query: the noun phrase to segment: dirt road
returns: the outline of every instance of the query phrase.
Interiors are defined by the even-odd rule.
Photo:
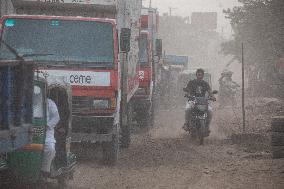
[[[155,128],[148,132],[139,131],[133,136],[131,148],[122,150],[117,166],[111,167],[107,167],[91,162],[80,162],[73,181],[71,182],[72,188],[87,189],[154,189],[158,188],[165,189],[171,188],[178,189],[235,189],[244,188],[251,189],[255,188],[260,189],[280,189],[284,188],[284,160],[272,160],[270,154],[267,150],[250,153],[246,148],[235,145],[231,145],[230,141],[225,139],[220,133],[217,133],[218,125],[215,120],[212,125],[212,133],[211,137],[207,139],[204,146],[199,146],[189,139],[189,136],[181,128],[183,121],[183,110],[164,111],[159,113]],[[217,112],[215,118],[219,117]]]

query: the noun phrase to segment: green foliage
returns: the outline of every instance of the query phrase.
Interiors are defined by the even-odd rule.
[[[245,53],[246,63],[255,66],[258,71],[269,70],[278,59],[284,56],[284,0],[238,0],[242,5],[232,9],[224,10],[226,17],[230,20],[234,33],[234,40],[227,42],[222,45],[222,50],[225,55],[233,55],[236,59],[241,60],[240,51],[241,44],[243,41],[245,48]]]

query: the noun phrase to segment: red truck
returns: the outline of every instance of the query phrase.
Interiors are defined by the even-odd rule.
[[[149,126],[153,124],[154,116],[154,98],[156,86],[156,78],[158,73],[157,68],[159,60],[162,54],[162,43],[160,39],[158,39],[159,15],[157,9],[149,8],[143,8],[141,12],[141,28],[139,40],[139,63],[140,67],[139,74],[139,89],[136,93],[134,98],[135,100],[134,106],[134,110],[136,113],[136,119],[139,125],[143,127]]]
[[[119,143],[126,148],[130,144],[129,108],[129,104],[137,90],[139,85],[138,74],[139,69],[138,60],[138,47],[140,11],[142,6],[142,0],[82,0],[78,1],[70,0],[59,1],[33,0],[14,0],[13,4],[17,15],[1,17],[2,33],[1,38],[25,58],[37,62],[38,69],[42,71],[44,76],[50,79],[63,78],[72,86],[73,105],[72,112],[72,146],[81,150],[87,150],[80,145],[85,144],[92,147],[98,144],[102,145],[105,163],[115,163],[118,157]]]

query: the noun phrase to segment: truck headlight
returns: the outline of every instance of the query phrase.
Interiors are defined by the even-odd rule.
[[[109,107],[109,100],[105,99],[102,99],[98,100],[93,100],[93,108],[96,109],[108,109]]]

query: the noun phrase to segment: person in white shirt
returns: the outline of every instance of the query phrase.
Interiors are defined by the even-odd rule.
[[[47,118],[46,135],[42,163],[41,171],[42,171],[44,175],[49,174],[52,161],[54,158],[56,153],[55,146],[56,141],[54,135],[54,130],[57,124],[59,123],[60,119],[57,106],[56,106],[55,102],[50,99],[47,99]]]

